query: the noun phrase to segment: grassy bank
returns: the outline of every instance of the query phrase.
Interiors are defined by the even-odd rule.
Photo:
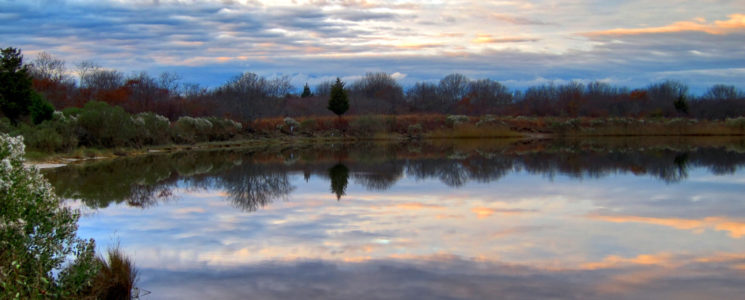
[[[390,141],[452,139],[511,138],[565,138],[670,136],[745,136],[745,117],[722,120],[702,120],[679,118],[576,118],[505,116],[486,115],[478,117],[458,115],[369,115],[337,117],[317,117],[260,119],[249,123],[241,123],[215,117],[201,118],[185,117],[172,121],[152,113],[130,115],[119,108],[100,103],[90,103],[83,108],[56,112],[53,119],[34,126],[23,124],[16,127],[0,123],[2,131],[24,136],[29,160],[61,162],[72,159],[86,159],[143,154],[154,151],[176,151],[202,149],[245,147],[258,147],[275,144],[309,144],[379,140]]]

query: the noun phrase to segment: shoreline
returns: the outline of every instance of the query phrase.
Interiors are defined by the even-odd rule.
[[[77,149],[68,153],[43,154],[37,157],[26,159],[25,166],[33,166],[39,169],[57,168],[72,165],[119,158],[193,151],[204,151],[236,149],[255,150],[268,150],[268,148],[276,148],[280,149],[288,147],[325,146],[337,144],[364,143],[379,143],[383,144],[392,143],[398,144],[405,143],[425,143],[436,144],[449,141],[472,141],[489,142],[498,141],[516,143],[537,143],[543,141],[560,141],[587,140],[598,141],[627,140],[657,138],[674,140],[687,139],[735,139],[742,138],[745,142],[745,134],[652,134],[598,135],[562,135],[545,133],[523,132],[519,135],[513,136],[489,137],[468,136],[462,137],[427,137],[413,138],[402,135],[388,134],[385,138],[377,137],[368,138],[348,137],[329,138],[325,137],[308,137],[290,136],[270,138],[247,138],[228,141],[152,146],[140,148],[108,149],[97,150],[97,155],[90,157],[82,157],[78,154],[81,149]]]

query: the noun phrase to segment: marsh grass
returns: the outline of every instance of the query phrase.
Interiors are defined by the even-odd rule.
[[[485,138],[511,138],[524,136],[521,133],[514,131],[507,127],[503,126],[476,126],[475,124],[467,123],[460,124],[457,124],[450,128],[445,127],[424,133],[424,137],[428,138],[441,139],[445,138],[462,139]]]
[[[100,269],[92,284],[92,293],[96,299],[118,299],[127,300],[131,298],[131,292],[138,278],[138,272],[132,260],[124,254],[118,246],[108,250],[106,258],[99,256],[97,260],[100,266]]]

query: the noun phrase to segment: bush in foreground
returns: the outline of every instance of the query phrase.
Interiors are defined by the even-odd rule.
[[[108,263],[94,257],[95,244],[93,240],[85,240],[78,237],[76,232],[79,212],[63,206],[46,179],[34,168],[24,168],[23,163],[24,146],[22,137],[11,137],[5,134],[0,134],[0,299],[38,299],[42,298],[99,299],[128,299],[136,273],[130,261],[117,251],[114,256],[110,253]],[[112,294],[119,297],[109,298]]]

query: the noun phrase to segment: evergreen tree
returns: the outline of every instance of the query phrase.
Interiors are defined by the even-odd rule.
[[[33,92],[29,109],[31,117],[33,123],[37,125],[47,120],[51,120],[53,118],[54,108],[43,96],[36,92]]]
[[[19,49],[9,47],[1,50],[2,54],[0,58],[0,109],[6,117],[8,117],[14,124],[22,116],[28,114],[32,99],[32,80],[27,67],[23,65],[23,57]]]
[[[349,108],[349,104],[347,92],[344,89],[344,84],[337,76],[336,82],[331,86],[330,96],[327,108],[336,114],[340,118]]]
[[[313,96],[313,95],[308,84],[306,83],[304,87],[303,91],[301,95],[301,98],[304,98]]]

